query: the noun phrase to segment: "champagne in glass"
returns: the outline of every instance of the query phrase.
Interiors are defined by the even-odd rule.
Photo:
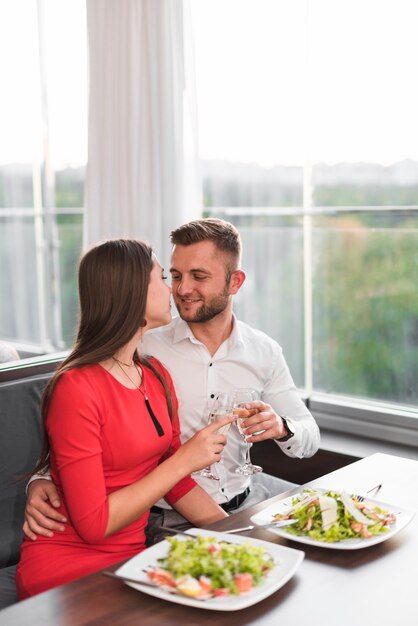
[[[228,394],[219,392],[215,394],[215,398],[210,410],[208,421],[208,425],[229,415],[232,415],[232,397]],[[209,466],[199,471],[193,474],[216,480],[219,480],[219,476],[217,476],[211,466]],[[231,422],[221,427],[217,432],[221,434],[226,434],[231,426]]]
[[[250,454],[250,449],[253,444],[246,441],[246,434],[244,428],[245,423],[244,420],[251,415],[250,411],[245,406],[247,403],[256,401],[260,399],[260,395],[256,390],[249,388],[241,388],[237,389],[234,389],[232,394],[233,400],[233,412],[237,417],[236,423],[238,430],[243,437],[246,443],[246,458],[244,464],[236,469],[236,473],[243,475],[252,475],[263,471],[262,467],[251,463]]]

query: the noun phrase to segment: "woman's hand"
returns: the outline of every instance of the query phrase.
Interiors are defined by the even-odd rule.
[[[219,461],[224,447],[227,442],[227,438],[225,434],[221,434],[217,431],[237,420],[235,415],[229,415],[214,422],[196,433],[177,450],[174,457],[182,461],[182,466],[190,473],[197,471]]]
[[[47,537],[53,536],[53,531],[64,531],[65,529],[63,525],[67,520],[62,514],[55,510],[61,504],[55,484],[51,480],[41,479],[37,479],[30,483],[28,490],[28,496],[25,511],[25,521],[23,525],[23,530],[26,536],[32,540],[36,540],[38,534]]]

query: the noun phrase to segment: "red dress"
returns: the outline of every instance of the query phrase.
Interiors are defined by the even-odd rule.
[[[59,510],[68,519],[65,532],[55,532],[52,538],[38,537],[35,542],[24,538],[16,579],[19,597],[22,599],[52,588],[133,556],[145,548],[145,529],[148,518],[148,511],[128,526],[104,539],[108,518],[107,495],[144,477],[180,446],[177,401],[169,373],[153,358],[153,364],[167,380],[173,400],[173,418],[170,422],[164,390],[161,383],[150,369],[143,367],[143,374],[148,397],[153,411],[164,430],[164,435],[160,437],[145,405],[144,395],[138,390],[127,389],[98,364],[73,369],[62,375],[54,390],[47,418],[47,426],[51,447],[51,474],[60,494],[62,505]],[[197,484],[188,475],[165,495],[171,506]]]

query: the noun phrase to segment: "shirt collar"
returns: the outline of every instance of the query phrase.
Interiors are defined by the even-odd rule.
[[[173,338],[173,343],[178,343],[186,339],[196,342],[196,339],[187,323],[179,317],[175,318],[175,322]]]
[[[232,331],[227,341],[228,341],[230,346],[233,347],[240,343],[243,344],[244,340],[242,335],[242,331],[240,327],[239,323],[235,315],[233,313],[233,326]]]
[[[174,344],[178,343],[188,338],[192,343],[201,343],[196,338],[192,332],[188,324],[178,316],[175,320],[175,325],[173,339]],[[233,313],[233,326],[232,331],[230,335],[227,340],[231,348],[239,343],[244,343],[241,330],[239,326],[238,321],[235,315]]]

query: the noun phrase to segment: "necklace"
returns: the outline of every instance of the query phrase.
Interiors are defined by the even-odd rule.
[[[112,359],[117,363],[120,365],[124,365],[126,367],[131,367],[135,364],[133,360],[133,358],[130,364],[127,364],[120,360],[115,357],[112,356]]]
[[[157,432],[160,437],[164,435],[164,430],[154,413],[149,401],[146,390],[145,382],[142,367],[141,371],[133,360],[133,364],[140,378],[140,382],[138,386],[125,371],[121,366],[121,362],[113,356],[112,358],[123,373],[140,393],[144,396],[145,404],[148,412],[152,420]],[[126,365],[123,362],[122,365]]]
[[[145,383],[143,378],[142,370],[140,371],[136,363],[134,361],[133,364],[138,374],[140,381],[139,385],[135,383],[129,375],[121,366],[125,364],[114,357],[112,358],[116,363],[122,372],[129,380],[134,386],[137,389],[143,394],[145,399],[148,400],[146,393]],[[143,389],[140,388],[143,386]]]

